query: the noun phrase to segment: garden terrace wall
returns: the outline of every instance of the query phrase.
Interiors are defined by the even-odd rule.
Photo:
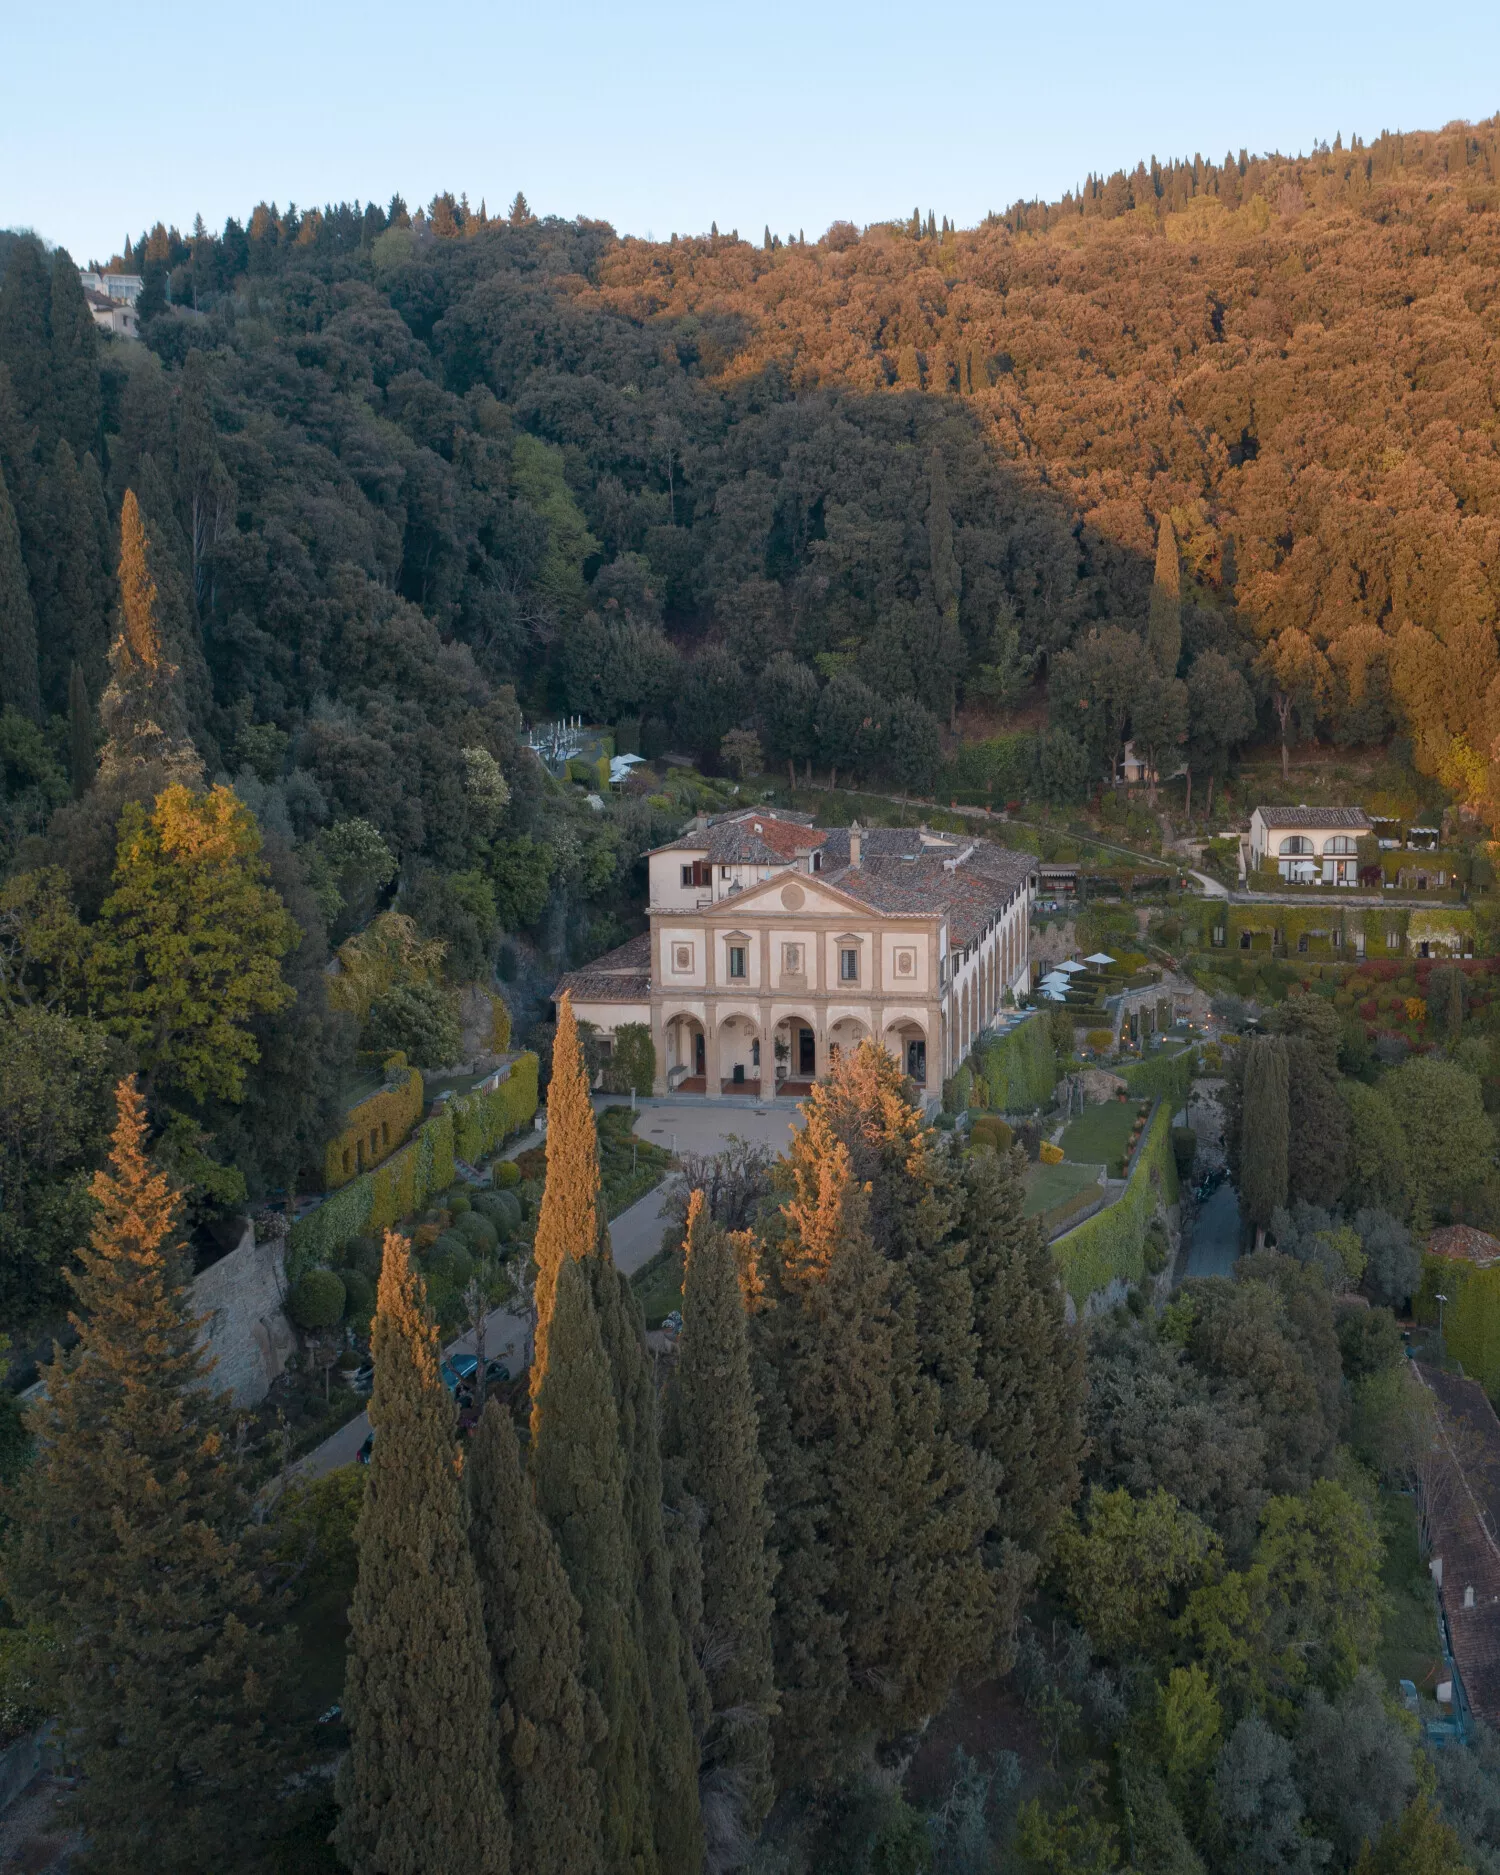
[[[1132,1096],[1159,1098],[1166,1102],[1170,1113],[1175,1113],[1186,1104],[1197,1059],[1196,1048],[1189,1046],[1171,1053],[1162,1051],[1119,1070]]]
[[[1160,1100],[1153,1110],[1131,1166],[1125,1188],[1118,1200],[1054,1241],[1051,1247],[1066,1290],[1081,1314],[1091,1297],[1117,1280],[1138,1284],[1145,1274],[1145,1247],[1147,1232],[1159,1208],[1177,1201],[1179,1186],[1171,1135],[1171,1110],[1166,1100]]]
[[[405,1056],[397,1055],[387,1064],[388,1084],[346,1110],[344,1128],[325,1147],[324,1188],[333,1192],[375,1167],[404,1144],[421,1115],[424,1103],[424,1086],[420,1072],[406,1064]]]
[[[356,1236],[378,1234],[422,1207],[430,1196],[454,1183],[457,1160],[475,1164],[505,1138],[530,1124],[537,1108],[538,1058],[528,1051],[511,1063],[507,1076],[493,1088],[446,1101],[419,1128],[408,1144],[380,1165],[333,1192],[291,1227],[287,1275],[292,1282],[308,1269],[326,1263]]]
[[[1461,1363],[1465,1374],[1480,1383],[1492,1400],[1500,1397],[1500,1263],[1483,1268],[1456,1258],[1425,1255],[1422,1282],[1413,1310],[1418,1320],[1434,1327],[1439,1319],[1438,1293],[1447,1298],[1442,1310],[1444,1337],[1448,1352]]]

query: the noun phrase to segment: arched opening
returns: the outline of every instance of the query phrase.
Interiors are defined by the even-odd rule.
[[[718,1069],[722,1092],[759,1095],[761,1083],[760,1043],[757,1025],[748,1016],[737,1014],[728,1017],[721,1023],[718,1038]]]
[[[842,1054],[854,1052],[870,1033],[867,1026],[854,1017],[843,1017],[832,1025],[829,1032],[829,1068]]]
[[[885,1031],[884,1040],[888,1051],[895,1057],[903,1072],[915,1085],[919,1092],[925,1092],[928,1085],[927,1037],[925,1029],[913,1020],[907,1019],[890,1024]]]
[[[678,1015],[670,1018],[665,1025],[666,1077],[668,1091],[706,1092],[707,1053],[705,1032],[702,1023],[690,1015]]]

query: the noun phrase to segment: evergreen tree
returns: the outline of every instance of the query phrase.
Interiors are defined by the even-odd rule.
[[[37,643],[36,624],[26,567],[22,557],[19,531],[4,475],[0,471],[0,704],[38,722],[42,716],[37,671]]]
[[[87,690],[81,667],[75,661],[70,674],[68,698],[69,763],[72,792],[75,799],[81,798],[89,789],[96,771],[96,756],[92,717]]]
[[[1023,1215],[1025,1190],[1017,1157],[980,1150],[965,1161],[963,1180],[963,1227],[968,1249],[968,1268],[975,1292],[979,1374],[986,1391],[985,1409],[975,1435],[979,1444],[997,1463],[1000,1480],[995,1538],[1045,1558],[1051,1533],[1078,1494],[1084,1445],[1085,1378],[1081,1335],[1066,1322],[1064,1297],[1047,1243],[1037,1223]]]
[[[1259,1244],[1275,1210],[1286,1204],[1288,1187],[1289,1129],[1289,1079],[1286,1043],[1281,1036],[1260,1036],[1250,1039],[1245,1061],[1242,1103],[1240,1158],[1240,1191],[1248,1219],[1255,1227]]]
[[[211,1356],[202,1344],[188,1286],[190,1267],[179,1231],[179,1195],[147,1160],[144,1103],[131,1080],[119,1084],[109,1168],[94,1177],[95,1219],[71,1281],[78,1303],[75,1350],[56,1353],[30,1421],[38,1456],[23,1480],[11,1527],[6,1589],[22,1617],[46,1624],[60,1643],[50,1659],[70,1751],[83,1770],[76,1809],[100,1868],[189,1875],[252,1861],[273,1809],[284,1765],[267,1714],[279,1657],[260,1626],[266,1611],[237,1537],[248,1516],[229,1458],[229,1402],[210,1388]]]
[[[921,673],[923,701],[939,715],[951,721],[956,704],[957,680],[963,666],[963,645],[959,625],[961,575],[954,549],[952,520],[942,451],[935,447],[931,452],[929,472],[928,544],[933,597],[937,615]]]
[[[751,1840],[757,1835],[773,1801],[769,1721],[775,1706],[771,1626],[773,1605],[767,1475],[759,1444],[759,1419],[751,1372],[748,1327],[734,1251],[726,1235],[708,1222],[701,1191],[690,1198],[686,1236],[682,1342],[675,1379],[674,1428],[683,1484],[701,1513],[701,1614],[713,1715],[703,1754],[708,1776],[734,1802],[742,1828]]]
[[[156,625],[166,657],[177,666],[189,733],[199,748],[214,753],[210,722],[213,700],[193,585],[189,549],[176,514],[171,488],[155,457],[149,451],[141,456],[133,482],[147,539],[147,566],[157,590]]]
[[[1173,523],[1169,513],[1163,512],[1160,518],[1146,642],[1149,658],[1156,671],[1169,680],[1176,676],[1182,645],[1180,556]]]
[[[200,779],[203,767],[189,739],[178,671],[164,653],[157,617],[158,593],[149,565],[149,544],[134,490],[127,489],[121,509],[119,580],[121,628],[109,652],[109,681],[99,707],[106,740],[101,756],[101,771],[111,779],[152,765],[173,779],[191,782]]]
[[[596,1698],[584,1688],[580,1611],[554,1539],[537,1508],[509,1413],[490,1400],[472,1440],[466,1469],[471,1511],[470,1536],[483,1602],[501,1733],[501,1783],[512,1824],[512,1864],[527,1875],[570,1875],[600,1866],[600,1790],[591,1757],[601,1741],[602,1719]]]
[[[0,288],[0,361],[8,370],[22,423],[37,430],[48,447],[57,435],[51,390],[50,277],[41,244],[33,237],[21,237],[12,248]]]
[[[636,1620],[651,1690],[648,1723],[651,1816],[658,1863],[662,1875],[695,1875],[704,1858],[697,1785],[699,1750],[692,1720],[705,1703],[699,1670],[678,1624],[671,1559],[664,1526],[662,1461],[656,1388],[639,1305],[627,1276],[615,1267],[606,1244],[601,1252],[584,1260],[613,1388],[624,1463],[624,1505],[636,1587]]]
[[[42,695],[49,709],[60,710],[66,696],[72,667],[76,662],[92,675],[95,694],[102,686],[107,644],[107,590],[88,484],[66,439],[59,439],[42,484],[41,503],[45,516],[50,551],[47,582],[37,596]]]
[[[612,1377],[584,1269],[569,1255],[557,1267],[549,1327],[549,1360],[533,1402],[533,1469],[538,1507],[551,1526],[581,1611],[584,1676],[602,1711],[604,1731],[592,1755],[602,1802],[603,1868],[607,1875],[657,1875],[650,1754],[651,1692],[643,1650],[634,1577],[636,1556],[625,1512],[625,1462]]]
[[[597,1132],[589,1090],[589,1081],[569,993],[558,1000],[558,1017],[547,1103],[546,1178],[534,1243],[536,1331],[530,1378],[533,1401],[537,1398],[546,1373],[551,1316],[558,1271],[564,1261],[592,1254],[599,1245],[602,1227]]]
[[[50,286],[51,418],[58,438],[67,442],[78,457],[101,446],[102,408],[99,363],[99,336],[75,265],[65,250],[57,249],[52,257]]]
[[[352,1746],[339,1770],[337,1848],[354,1875],[506,1875],[511,1865],[509,1826],[501,1790],[499,1725],[494,1709],[480,1589],[469,1542],[452,1403],[440,1376],[438,1337],[404,1237],[387,1232],[373,1335],[375,1378],[369,1411],[375,1439],[357,1533],[358,1575],[352,1603],[344,1702]]]

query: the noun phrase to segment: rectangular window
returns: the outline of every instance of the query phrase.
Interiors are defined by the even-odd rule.
[[[810,870],[815,873],[820,872],[822,859],[821,851],[814,850],[810,857]]]
[[[747,976],[746,955],[746,947],[738,945],[730,945],[728,952],[728,974],[731,979],[743,979]]]
[[[859,974],[858,968],[859,958],[858,950],[854,948],[843,948],[840,953],[840,980],[846,982],[857,982]]]
[[[692,886],[694,882],[693,876],[694,870],[693,864],[682,864],[681,871],[681,885],[686,888]]]

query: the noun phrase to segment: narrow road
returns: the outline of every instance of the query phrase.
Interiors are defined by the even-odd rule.
[[[1232,1276],[1234,1265],[1240,1253],[1240,1220],[1237,1194],[1232,1185],[1227,1181],[1219,1185],[1197,1212],[1184,1277]]]

